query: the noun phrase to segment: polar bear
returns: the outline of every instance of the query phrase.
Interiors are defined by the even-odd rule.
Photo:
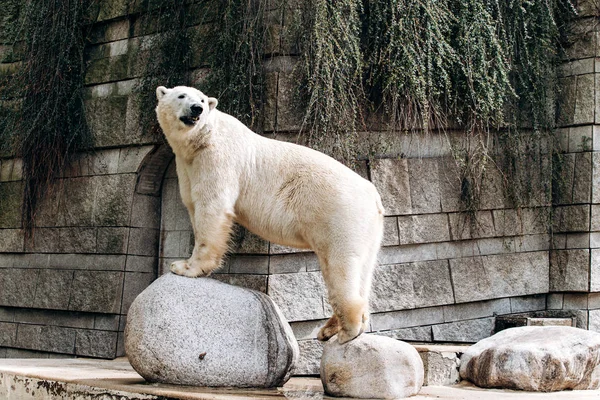
[[[159,123],[175,155],[181,197],[189,212],[195,236],[195,244],[190,259],[173,262],[170,268],[173,273],[189,277],[206,276],[219,267],[228,246],[229,235],[234,221],[269,241],[297,248],[314,250],[318,258],[334,314],[318,334],[319,340],[327,340],[337,333],[340,344],[359,336],[367,326],[369,297],[372,275],[383,234],[383,208],[379,194],[372,184],[329,156],[300,145],[269,139],[256,134],[235,118],[216,109],[218,101],[193,88],[180,86],[169,89],[160,85],[156,90],[158,101],[156,111]]]

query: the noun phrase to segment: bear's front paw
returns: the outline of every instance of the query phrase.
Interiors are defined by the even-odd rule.
[[[208,274],[199,268],[192,268],[189,263],[185,260],[174,261],[170,266],[170,271],[177,275],[196,278],[195,277],[207,276]]]

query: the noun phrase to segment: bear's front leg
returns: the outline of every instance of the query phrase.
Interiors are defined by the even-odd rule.
[[[216,269],[220,267],[223,256],[227,250],[229,237],[233,223],[233,212],[226,209],[210,210],[206,207],[199,206],[195,208],[193,225],[195,225],[195,243],[192,255],[188,260],[184,260],[176,261],[171,264],[170,269],[174,274],[190,277],[195,277],[208,276]]]

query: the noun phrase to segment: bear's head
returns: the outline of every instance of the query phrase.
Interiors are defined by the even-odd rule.
[[[163,86],[159,86],[156,90],[158,102],[156,109],[157,116],[160,124],[166,135],[174,131],[185,131],[193,129],[198,129],[202,130],[208,122],[210,114],[216,107],[218,103],[217,99],[207,96],[195,88],[179,86],[169,89]]]

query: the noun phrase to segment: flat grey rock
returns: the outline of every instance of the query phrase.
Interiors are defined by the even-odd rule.
[[[499,388],[546,392],[570,389],[576,390],[595,389],[600,388],[600,334],[582,329],[560,326],[530,326],[507,329],[480,341],[468,349],[461,358],[460,376],[478,386],[488,388]]]
[[[290,327],[277,307],[267,295],[251,290],[226,284],[209,278],[186,278],[169,273],[156,280],[136,298],[129,310],[125,332],[125,349],[131,365],[147,381],[174,384],[221,387],[271,387],[283,385],[290,377],[292,368],[298,357],[298,345]]]
[[[332,396],[341,397],[394,399],[407,397],[417,394],[423,385],[424,377],[424,371],[422,359],[414,347],[404,342],[387,337],[364,334],[344,344],[339,344],[336,336],[328,341],[324,346],[321,362],[320,373],[325,393]]]

